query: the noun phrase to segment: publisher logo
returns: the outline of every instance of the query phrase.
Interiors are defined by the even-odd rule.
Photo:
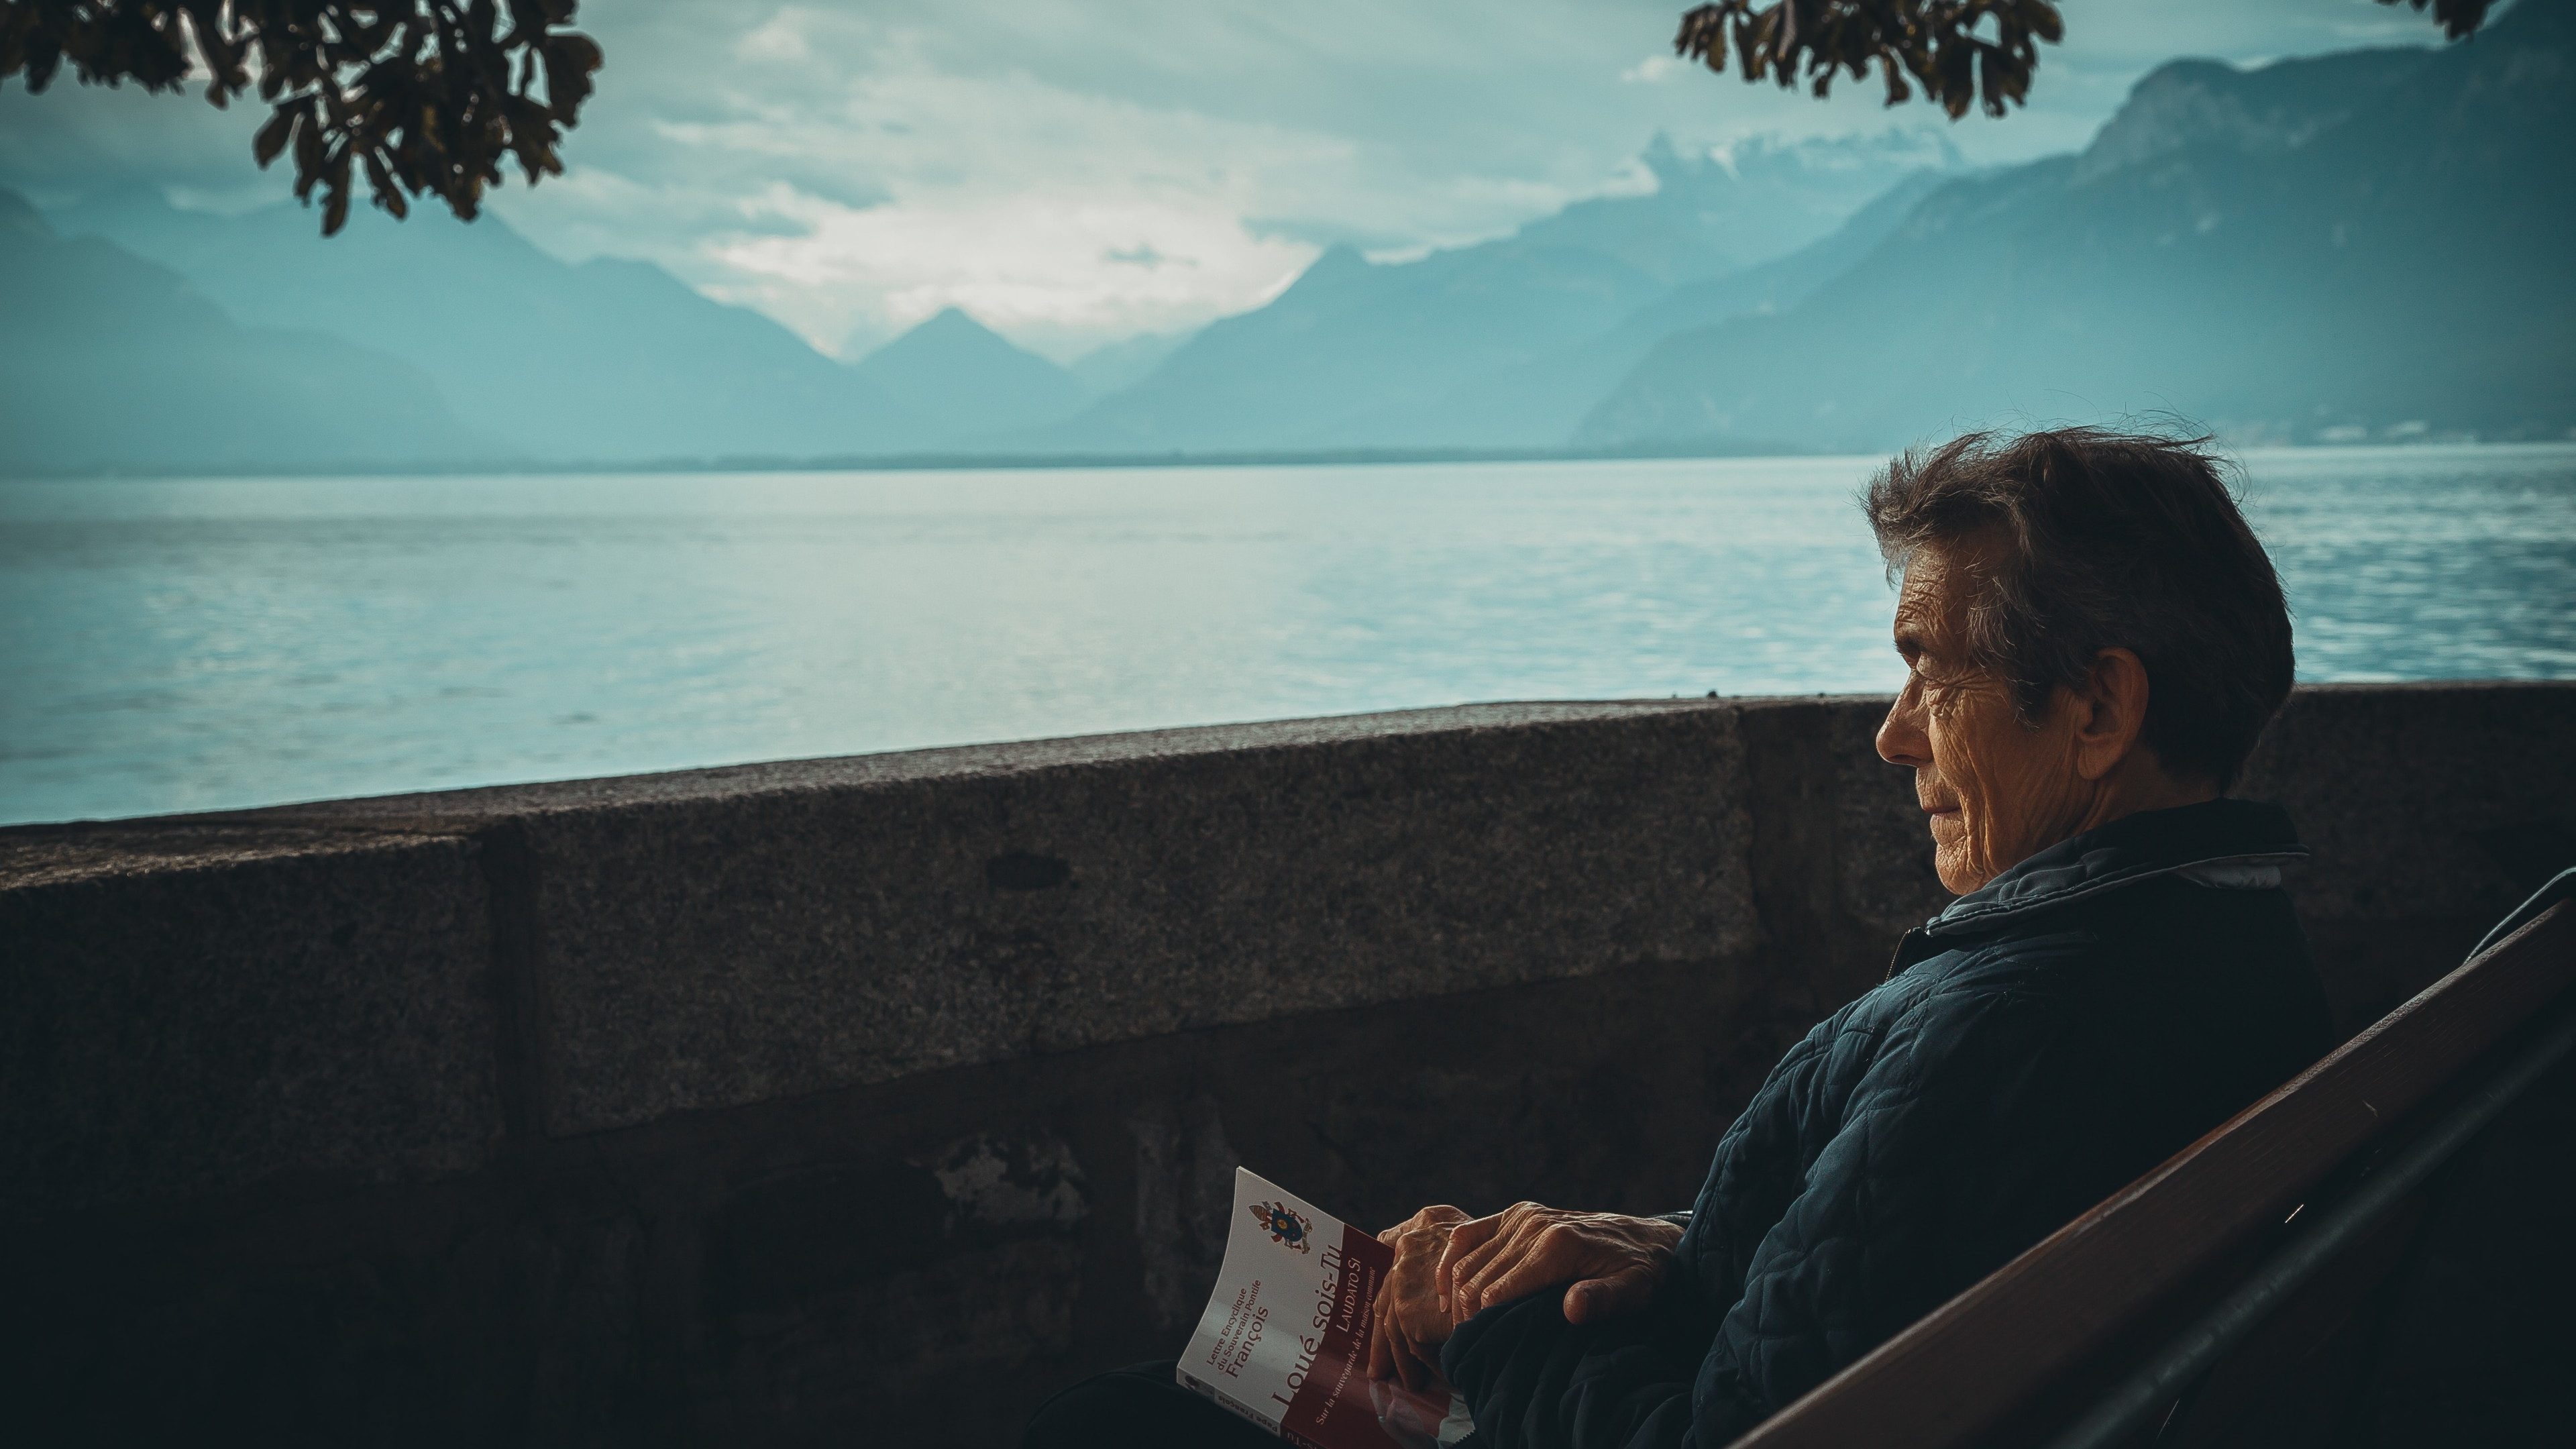
[[[1311,1221],[1281,1203],[1257,1203],[1247,1210],[1268,1231],[1275,1241],[1300,1253],[1310,1251]]]

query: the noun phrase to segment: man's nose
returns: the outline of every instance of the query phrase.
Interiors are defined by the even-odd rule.
[[[1914,710],[1909,707],[1912,694],[1910,689],[1896,699],[1876,736],[1875,742],[1878,754],[1890,763],[1920,769],[1930,763],[1929,743]]]

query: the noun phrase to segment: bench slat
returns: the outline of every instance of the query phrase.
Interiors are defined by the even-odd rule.
[[[2415,1107],[2576,981],[2576,901],[2561,901],[2420,993],[2295,1078],[1739,1438],[1736,1449],[1839,1449],[1892,1442],[1933,1449],[1967,1442],[1995,1425],[2152,1308],[2164,1294],[2282,1215],[2381,1129]]]

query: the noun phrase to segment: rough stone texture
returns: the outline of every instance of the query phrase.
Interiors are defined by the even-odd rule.
[[[2359,1029],[2449,969],[2498,918],[2556,871],[2576,863],[2576,689],[2562,684],[2467,683],[2438,685],[2333,686],[2300,690],[2250,761],[2238,793],[2283,803],[2316,855],[2292,876],[2289,884],[2345,1029]]]
[[[920,757],[892,757],[836,780],[802,767],[771,776],[731,770],[729,793],[642,783],[525,819],[550,1041],[544,1124],[557,1135],[1110,1040],[1718,954],[1753,941],[1735,710],[1700,707],[1565,706],[1393,716],[1363,731],[1339,721],[1167,733],[1153,753],[1103,747],[930,752],[951,768],[925,775]],[[478,810],[524,802],[477,791]]]
[[[1203,1091],[1180,1100],[1160,1098],[1140,1103],[1124,1123],[1135,1141],[1135,1237],[1144,1266],[1138,1288],[1155,1327],[1171,1333],[1194,1323],[1201,1307],[1199,1285],[1212,1283],[1223,1256],[1231,1222],[1234,1167],[1242,1160],[1225,1136],[1221,1106]]]
[[[2370,1022],[2451,967],[2497,918],[2555,872],[2576,864],[2576,748],[2576,687],[2551,682],[2311,686],[2298,690],[2249,763],[2234,793],[2283,804],[2315,854],[2288,882],[2347,1030]],[[1805,781],[1833,772],[1832,796],[1800,795],[1790,807],[1832,824],[1832,843],[1809,870],[1811,888],[1831,893],[1830,948],[1808,954],[1835,978],[1819,1001],[1845,1000],[1878,978],[1854,942],[1867,942],[1883,969],[1887,945],[1946,903],[1908,771],[1877,760],[1872,741],[1886,706],[1881,699],[1832,699],[1805,705],[1767,702],[1747,707],[1748,768],[1755,793],[1783,760],[1811,753],[1791,774]],[[1785,715],[1786,727],[1763,730],[1765,714]]]
[[[1832,766],[1840,775],[1837,824],[1842,836],[1837,856],[1842,866],[1832,897],[1836,913],[1892,946],[1905,931],[1921,924],[1951,899],[1935,874],[1933,849],[1910,769],[1889,765],[1876,755],[1875,736],[1887,712],[1886,702],[1874,699],[1837,708],[1830,733]]]
[[[0,889],[14,891],[87,882],[143,882],[182,873],[365,854],[405,843],[411,836],[376,831],[255,823],[200,822],[183,818],[0,828]]]
[[[1746,701],[1668,700],[1495,703],[1244,724],[1204,726],[755,764],[685,771],[319,802],[222,816],[172,817],[167,821],[319,825],[337,827],[455,829],[502,819],[668,804],[719,803],[862,787],[1008,777],[1080,766],[1138,764],[1274,749],[1343,746],[1394,737],[1634,719],[1662,714],[1727,713]]]
[[[467,841],[229,830],[207,834],[140,828],[10,832],[0,878],[0,1214],[9,1218],[155,1200],[188,1200],[281,1177],[362,1182],[420,1180],[478,1165],[499,1132],[487,912],[475,851]]]
[[[1076,740],[367,801],[124,825],[0,831],[0,1251],[0,1439],[91,1442],[1008,1445],[1032,1404],[1082,1373],[1173,1351],[1213,1279],[1238,1161],[1368,1224],[1438,1200],[1486,1211],[1521,1197],[1646,1212],[1687,1202],[1729,1117],[1798,1032],[1880,978],[1897,935],[1941,903],[1909,777],[1871,752],[1883,699],[1512,706]],[[2245,793],[2283,799],[2320,855],[2294,882],[2337,1003],[2356,1018],[2447,968],[2534,874],[2576,856],[2576,686],[2304,690],[2249,772]]]

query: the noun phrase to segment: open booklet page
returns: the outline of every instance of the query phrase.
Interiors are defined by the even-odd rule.
[[[1365,1369],[1373,1304],[1393,1260],[1393,1249],[1249,1172],[1238,1168],[1227,1248],[1216,1289],[1177,1369],[1180,1382],[1307,1449],[1424,1449],[1455,1443],[1473,1429],[1463,1406],[1443,1390],[1425,1393],[1369,1378]]]

